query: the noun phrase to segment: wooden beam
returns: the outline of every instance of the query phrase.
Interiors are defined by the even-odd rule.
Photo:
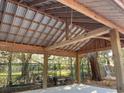
[[[121,50],[121,46],[119,34],[118,32],[113,30],[113,32],[112,30],[110,34],[111,38],[111,47],[113,52],[113,56],[115,68],[116,76],[117,85],[117,89],[118,93],[124,93],[124,75],[123,70],[124,72],[124,68],[123,59],[124,61]]]
[[[112,0],[115,1],[123,10],[124,8],[124,0]]]
[[[43,72],[43,89],[46,89],[47,87],[48,74],[48,54],[46,52],[44,55],[44,59]]]
[[[57,43],[51,46],[47,47],[48,50],[56,49],[57,48],[65,46],[79,42],[92,38],[105,34],[109,33],[109,30],[111,30],[107,27],[103,27],[98,29],[97,29],[93,31],[91,31],[87,33],[76,37],[70,40],[62,41],[64,42]]]
[[[52,51],[47,50],[43,47],[29,45],[19,44],[8,42],[6,42],[0,41],[0,50],[4,51],[17,52],[27,52],[28,53],[29,52],[30,53],[43,54],[47,52],[49,55],[65,56],[71,57],[75,57],[76,56],[76,52],[71,51],[67,51],[59,49]]]
[[[77,11],[95,20],[113,29],[115,29],[120,32],[123,33],[124,33],[124,32],[123,28],[119,26],[111,21],[102,16],[101,16],[87,7],[84,5],[79,3],[75,0],[56,0],[59,2]]]

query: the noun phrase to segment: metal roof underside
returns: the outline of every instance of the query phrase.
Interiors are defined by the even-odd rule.
[[[65,30],[66,28],[66,22],[64,22],[64,21],[54,17],[30,8],[14,2],[12,1],[5,2],[5,0],[0,0],[0,16],[1,20],[0,29],[0,39],[1,41],[18,43],[21,44],[33,45],[42,46],[49,46],[57,42],[60,42],[66,40],[65,36],[66,32]],[[69,28],[69,30],[68,35],[70,39],[78,35],[79,35],[83,34],[86,30],[85,29],[73,24],[70,24],[68,28]],[[81,47],[85,44],[84,43],[89,41],[90,40],[86,40],[86,41],[71,45],[71,48],[70,46],[66,46],[63,48],[61,49],[77,51]]]
[[[124,27],[124,9],[123,9],[113,0],[77,0],[78,2],[83,4],[90,8],[90,9],[94,11],[100,15],[103,16],[109,20],[113,22],[121,27]]]
[[[0,0],[0,39],[1,41],[10,42],[16,43],[23,44],[38,46],[44,46],[46,47],[62,41],[66,40],[66,34],[68,30],[68,35],[69,39],[70,39],[88,32],[89,30],[88,28],[87,30],[89,23],[86,27],[84,22],[80,26],[78,25],[72,24],[68,24],[68,26],[67,28],[65,20],[63,20],[56,17],[61,15],[58,15],[58,14],[55,16],[54,17],[55,13],[63,13],[64,8],[65,9],[63,5],[60,7],[49,8],[45,13],[38,10],[25,5],[23,3],[21,4],[15,1],[9,0],[6,3],[5,1],[7,0]],[[90,8],[90,9],[94,11],[100,15],[103,16],[109,20],[122,27],[124,27],[124,13],[123,9],[116,4],[113,0],[77,0],[78,2],[83,4]],[[59,49],[61,49],[75,51],[82,49],[82,47],[92,41],[90,39],[82,42],[77,42],[79,43],[68,45],[70,46],[65,46]],[[36,9],[37,7],[46,9],[45,8],[47,3],[47,7],[52,4],[56,4],[56,1],[50,1],[46,0],[45,2],[33,4]],[[96,29],[98,24],[100,24],[93,20],[89,20],[91,21],[90,25]],[[22,0],[27,3],[29,4],[36,0]],[[82,14],[80,14],[82,19],[82,17],[83,15],[85,20],[85,18],[88,18]],[[54,13],[54,15],[52,16],[47,14],[52,14],[50,13]],[[77,12],[73,10],[74,14],[77,14]],[[74,15],[76,19],[78,17]],[[71,10],[68,8],[67,8],[67,9]],[[70,18],[70,16],[67,17]],[[80,21],[79,25],[81,23]]]

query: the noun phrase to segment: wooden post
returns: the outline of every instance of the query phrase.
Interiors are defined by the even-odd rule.
[[[111,38],[111,43],[113,54],[114,63],[115,67],[116,77],[117,85],[117,89],[118,93],[124,93],[124,71],[123,73],[124,69],[124,66],[122,58],[121,47],[120,39],[119,34],[120,33],[116,31],[112,31],[110,32]]]
[[[48,74],[48,54],[44,54],[44,61],[43,74],[43,89],[46,89],[47,88],[47,84]]]
[[[77,52],[76,57],[76,79],[78,84],[82,83],[81,82],[80,71],[80,58]]]

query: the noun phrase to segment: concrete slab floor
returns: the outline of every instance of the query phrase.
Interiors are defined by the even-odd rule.
[[[20,93],[116,93],[118,92],[114,89],[101,88],[87,85],[79,84],[81,85],[75,84],[72,85],[64,86],[50,88],[44,89],[33,90],[22,92],[17,92]]]

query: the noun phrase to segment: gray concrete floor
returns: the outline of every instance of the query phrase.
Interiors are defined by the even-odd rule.
[[[102,88],[90,86],[88,85],[79,84],[81,85],[76,84],[72,84],[74,85],[62,86],[58,87],[48,88],[44,90],[44,89],[33,90],[22,92],[17,92],[20,93],[117,93],[117,91],[113,89]]]

